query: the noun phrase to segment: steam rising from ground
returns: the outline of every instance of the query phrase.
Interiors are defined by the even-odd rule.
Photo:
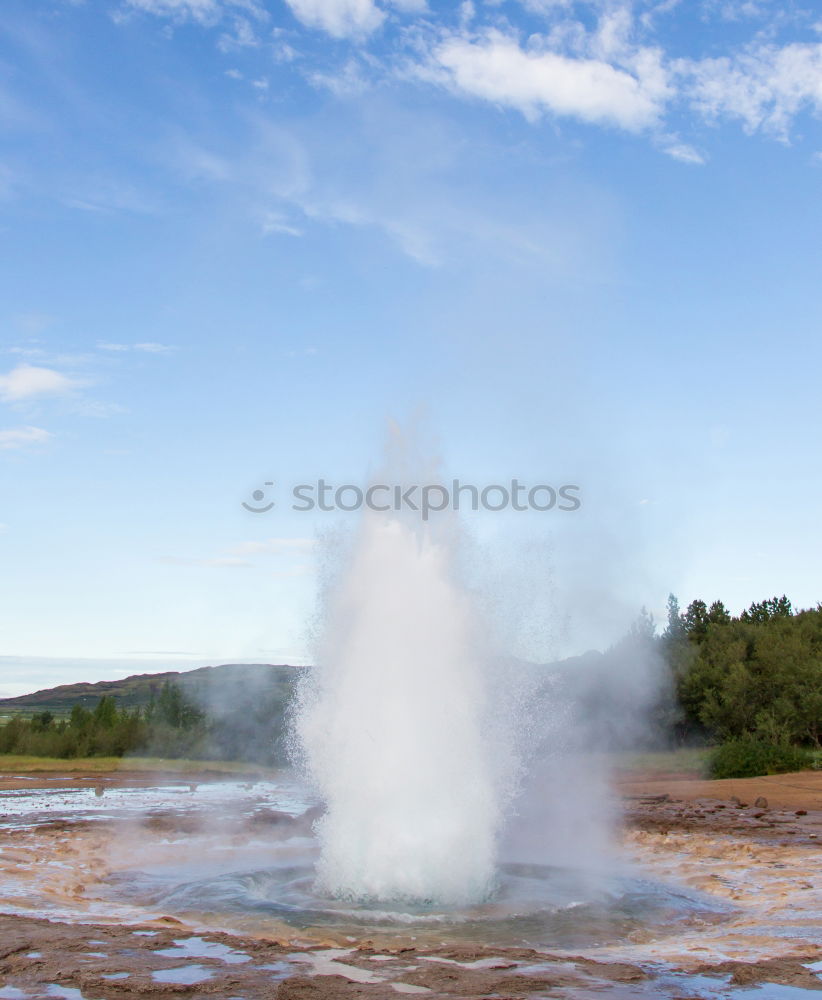
[[[328,809],[316,828],[322,850],[316,873],[320,889],[336,896],[382,900],[399,899],[465,903],[482,899],[493,888],[499,832],[505,807],[515,781],[516,759],[509,726],[504,725],[496,701],[484,632],[466,592],[456,581],[452,545],[444,538],[435,538],[428,526],[416,528],[395,518],[366,517],[349,566],[330,597],[318,666],[304,686],[295,727],[310,774]]]

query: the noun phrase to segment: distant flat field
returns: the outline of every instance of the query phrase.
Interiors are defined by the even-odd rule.
[[[116,757],[58,758],[8,754],[0,754],[0,773],[60,772],[65,773],[105,773],[125,771],[159,771],[181,773],[259,774],[270,773],[271,769],[253,763],[243,762],[136,757]],[[709,748],[685,748],[673,751],[638,753],[621,753],[608,757],[608,763],[622,774],[653,776],[671,774],[693,777],[704,776]]]
[[[21,754],[0,754],[0,789],[47,787],[58,785],[94,784],[104,775],[107,781],[116,780],[117,784],[152,784],[160,774],[164,779],[197,777],[202,781],[233,777],[243,777],[259,779],[272,777],[277,772],[270,768],[238,761],[212,760],[176,760],[158,757],[79,757],[67,760],[57,757],[31,757]],[[15,777],[30,776],[21,781],[15,781]]]
[[[697,748],[681,748],[676,750],[617,754],[610,761],[620,774],[645,776],[672,775],[700,778],[706,775],[709,756],[712,748],[701,747]]]
[[[244,762],[134,757],[95,757],[70,759],[8,754],[0,754],[0,771],[86,771],[104,772],[124,770],[163,770],[179,772],[215,771],[229,773],[257,773],[268,770],[260,765]]]

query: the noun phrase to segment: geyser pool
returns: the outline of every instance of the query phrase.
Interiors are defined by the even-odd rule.
[[[329,595],[317,666],[302,688],[295,724],[296,741],[308,776],[328,810],[315,827],[321,849],[316,868],[317,890],[347,900],[393,900],[465,904],[484,900],[494,889],[497,844],[505,803],[513,791],[516,754],[496,699],[481,619],[455,573],[455,545],[447,530],[436,534],[432,527],[374,515],[364,518],[347,566]]]

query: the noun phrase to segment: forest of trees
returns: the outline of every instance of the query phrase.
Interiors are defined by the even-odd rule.
[[[668,622],[658,641],[671,683],[665,711],[667,729],[677,743],[710,742],[721,747],[714,756],[713,771],[716,776],[797,769],[810,759],[807,751],[822,746],[822,606],[795,612],[785,595],[754,603],[737,617],[731,615],[720,600],[710,604],[694,599],[682,613],[673,594],[668,600]]]
[[[188,699],[176,685],[167,681],[146,708],[119,709],[113,696],[103,696],[91,711],[78,704],[74,706],[68,718],[57,719],[51,711],[37,712],[29,718],[17,715],[0,728],[0,753],[8,753],[65,758],[97,756],[119,756],[139,752],[160,757],[182,757],[203,756],[210,747],[210,727],[205,714]]]

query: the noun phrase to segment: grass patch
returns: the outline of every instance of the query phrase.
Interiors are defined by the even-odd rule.
[[[205,772],[227,774],[251,774],[266,775],[273,774],[274,770],[254,763],[244,762],[156,758],[146,757],[96,757],[67,759],[9,754],[0,754],[0,772],[8,773],[65,772],[84,772],[105,773],[121,771],[155,771],[193,774]]]
[[[669,751],[634,752],[617,755],[617,767],[620,772],[636,773],[641,775],[688,774],[698,778],[707,775],[712,747],[687,747]]]

